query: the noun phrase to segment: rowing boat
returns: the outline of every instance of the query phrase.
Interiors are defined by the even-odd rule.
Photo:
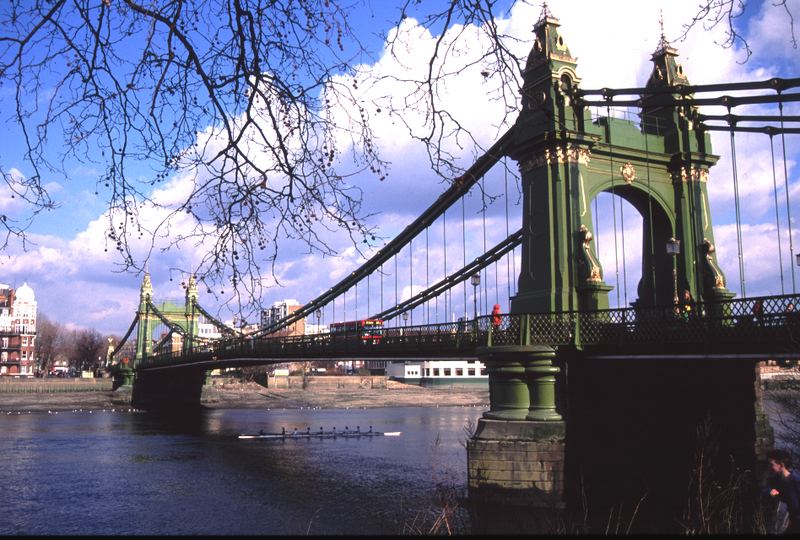
[[[325,432],[321,431],[315,432],[308,430],[304,432],[289,432],[273,433],[241,434],[237,437],[240,439],[288,439],[331,438],[352,438],[382,436],[400,436],[402,432],[382,432],[369,430],[365,432],[355,431],[345,431],[341,432],[331,431]]]

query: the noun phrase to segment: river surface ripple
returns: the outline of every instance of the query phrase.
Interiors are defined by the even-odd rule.
[[[100,534],[121,535],[144,534],[400,534],[429,521],[439,487],[466,495],[465,425],[476,421],[486,409],[474,407],[397,407],[393,408],[309,410],[220,409],[204,411],[193,420],[171,420],[143,412],[100,411],[0,414],[0,451],[4,458],[0,473],[0,534]],[[345,428],[367,430],[371,424],[376,431],[401,431],[402,436],[296,440],[242,440],[238,434],[265,431]]]

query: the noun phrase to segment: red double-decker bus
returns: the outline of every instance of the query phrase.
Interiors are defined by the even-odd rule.
[[[329,328],[332,337],[339,335],[346,335],[350,337],[358,336],[364,343],[379,343],[383,336],[383,320],[379,319],[365,319],[363,320],[351,321],[335,323],[331,323]]]

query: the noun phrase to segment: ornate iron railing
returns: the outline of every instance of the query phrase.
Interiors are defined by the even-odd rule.
[[[675,306],[600,310],[589,312],[574,312],[488,315],[471,320],[430,325],[384,328],[379,338],[364,339],[356,332],[329,333],[310,335],[272,335],[219,340],[197,345],[186,355],[179,353],[157,355],[146,359],[139,368],[189,363],[221,361],[225,359],[272,359],[276,361],[295,358],[455,357],[475,356],[477,348],[516,345],[572,346],[585,349],[624,351],[693,351],[709,353],[730,353],[738,351],[761,351],[767,354],[778,351],[800,354],[800,313],[795,309],[800,303],[800,295],[784,295]]]

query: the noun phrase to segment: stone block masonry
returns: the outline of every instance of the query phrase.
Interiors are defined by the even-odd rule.
[[[562,513],[565,508],[564,488],[565,454],[564,422],[503,421],[483,418],[479,421],[475,436],[467,441],[468,477],[469,497],[472,509],[475,532],[487,531],[517,533],[521,531],[556,532],[562,528],[563,518]]]

